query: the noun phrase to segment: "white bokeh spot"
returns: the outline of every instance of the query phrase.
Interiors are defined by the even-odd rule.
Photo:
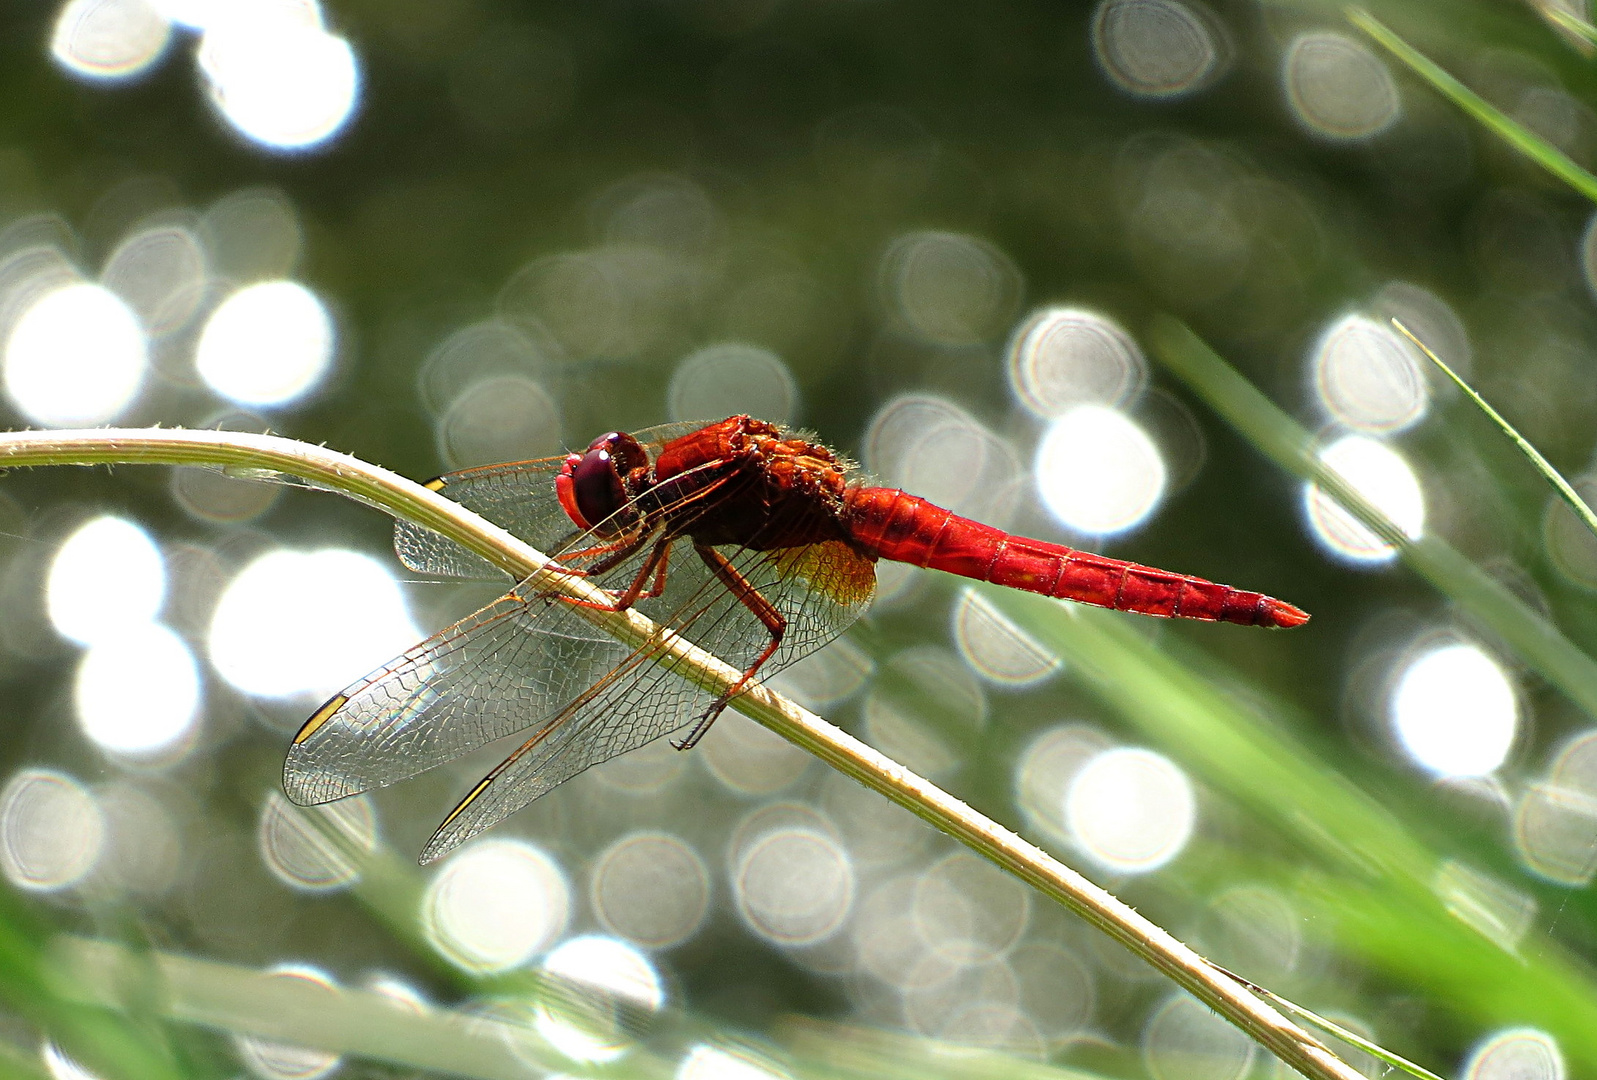
[[[138,319],[126,302],[101,285],[78,282],[49,291],[35,301],[17,320],[5,345],[4,388],[11,402],[30,422],[48,427],[92,426],[107,423],[121,414],[135,399],[143,383],[147,366],[147,342]]]
[[[1150,436],[1121,410],[1098,405],[1083,405],[1070,409],[1048,428],[1036,455],[1036,478],[1045,505],[1053,516],[1076,533],[1105,536],[1123,532],[1145,521],[1165,492],[1167,473],[1163,458]]]
[[[345,550],[331,549],[306,553],[281,550],[262,555],[239,572],[223,593],[213,615],[208,636],[210,660],[222,677],[245,694],[270,698],[304,695],[325,696],[398,654],[422,636],[413,623],[397,580],[385,566],[367,555]]]
[[[146,531],[125,519],[102,515],[83,524],[65,540],[52,560],[46,582],[46,609],[52,625],[63,636],[83,646],[119,636],[158,617],[166,592],[165,563],[158,547]]]
[[[196,368],[208,386],[226,398],[245,406],[275,406],[291,402],[316,386],[328,371],[333,354],[335,337],[332,319],[321,299],[298,282],[281,280],[256,283],[233,293],[209,316],[196,350]]]
[[[1426,651],[1413,660],[1400,675],[1390,700],[1391,721],[1402,746],[1414,761],[1429,771],[1440,776],[1481,776],[1491,773],[1504,763],[1518,728],[1518,709],[1514,686],[1497,662],[1474,644],[1452,644]]]

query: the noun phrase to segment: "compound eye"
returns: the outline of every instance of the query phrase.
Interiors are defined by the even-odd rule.
[[[572,494],[581,517],[590,525],[597,526],[617,512],[625,504],[626,496],[610,447],[596,443],[582,457],[571,473]]]
[[[637,440],[625,433],[612,432],[595,440],[584,453],[568,455],[554,483],[560,505],[579,528],[600,530],[604,535],[614,535],[636,520],[636,514],[623,515],[606,526],[605,522],[627,507],[637,485],[647,486],[648,454]]]

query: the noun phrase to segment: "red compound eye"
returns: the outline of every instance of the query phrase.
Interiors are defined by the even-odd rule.
[[[568,456],[556,481],[557,495],[562,507],[575,524],[584,529],[600,527],[630,502],[624,479],[632,470],[647,465],[647,455],[633,437],[625,433],[613,432],[596,439],[584,454]]]

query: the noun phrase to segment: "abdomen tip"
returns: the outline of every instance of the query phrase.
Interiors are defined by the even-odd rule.
[[[1290,628],[1299,626],[1309,621],[1310,614],[1288,603],[1271,598],[1263,613],[1267,617],[1260,621],[1262,625],[1277,628]]]

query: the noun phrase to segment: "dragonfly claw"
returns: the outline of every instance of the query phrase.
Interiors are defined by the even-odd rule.
[[[698,718],[686,737],[680,740],[672,740],[671,745],[679,751],[691,750],[702,739],[726,706],[726,700],[717,700],[702,714]]]

